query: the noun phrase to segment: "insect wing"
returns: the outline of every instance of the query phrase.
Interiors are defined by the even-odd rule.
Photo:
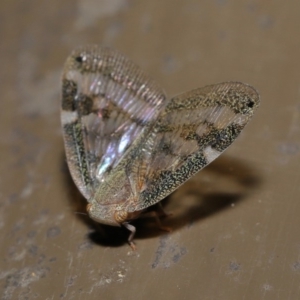
[[[128,176],[134,178],[133,182],[139,198],[135,205],[130,208],[131,211],[143,209],[160,201],[177,188],[188,179],[215,159],[234,141],[251,118],[259,104],[259,96],[255,89],[247,85],[235,81],[208,86],[188,92],[173,98],[161,113],[157,121],[140,148],[135,161],[128,170]]]
[[[118,164],[120,160],[135,139],[143,133],[144,129],[155,121],[164,103],[165,97],[161,89],[136,66],[132,62],[116,51],[106,48],[102,48],[95,46],[77,48],[67,59],[63,73],[62,84],[62,102],[61,117],[67,160],[72,177],[82,194],[89,200],[99,185],[105,178]]]

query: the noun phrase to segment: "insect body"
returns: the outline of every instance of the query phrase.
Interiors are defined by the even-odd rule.
[[[118,52],[110,49],[93,46],[77,48],[68,58],[64,68],[62,82],[62,102],[61,117],[67,160],[71,174],[77,186],[88,202],[87,209],[89,216],[94,220],[101,223],[116,226],[125,225],[132,233],[128,241],[134,247],[132,240],[135,229],[129,222],[150,206],[156,204],[216,158],[233,142],[251,118],[259,104],[259,94],[250,86],[237,82],[227,82],[208,86],[187,92],[168,100],[157,84],[149,78],[133,63]]]

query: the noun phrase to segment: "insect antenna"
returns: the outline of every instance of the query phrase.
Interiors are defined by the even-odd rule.
[[[88,214],[87,213],[79,212],[75,212],[73,213],[78,214],[88,216]]]

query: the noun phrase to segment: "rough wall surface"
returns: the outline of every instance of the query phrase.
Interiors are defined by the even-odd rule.
[[[135,0],[19,1],[13,0],[0,3],[0,89],[1,93],[0,110],[0,291],[1,299],[129,299],[219,299],[299,299],[300,261],[300,185],[300,67],[299,2],[278,0],[271,3],[259,1],[209,0],[199,1],[193,0],[139,1]],[[144,218],[135,223],[138,229],[136,240],[138,250],[134,253],[126,243],[127,232],[117,228],[97,227],[85,216],[75,212],[83,212],[86,203],[73,184],[66,166],[59,119],[60,77],[64,60],[74,47],[89,43],[112,46],[123,52],[139,65],[161,85],[169,96],[194,88],[223,81],[235,80],[248,83],[256,87],[261,95],[262,105],[253,120],[240,137],[229,150],[164,201],[164,208],[174,214],[162,222],[172,228],[172,232],[167,234],[159,230],[152,218]]]

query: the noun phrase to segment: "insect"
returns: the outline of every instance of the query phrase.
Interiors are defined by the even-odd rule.
[[[196,89],[168,99],[160,87],[140,70],[134,63],[115,50],[94,46],[86,46],[74,50],[65,63],[62,79],[61,119],[67,160],[72,177],[79,190],[88,201],[87,210],[88,214],[94,221],[114,226],[124,226],[131,232],[127,242],[134,248],[133,238],[135,233],[135,227],[129,222],[136,218],[149,207],[159,202],[176,189],[188,179],[215,159],[234,141],[251,118],[259,105],[259,95],[253,87],[239,82],[227,82]]]

